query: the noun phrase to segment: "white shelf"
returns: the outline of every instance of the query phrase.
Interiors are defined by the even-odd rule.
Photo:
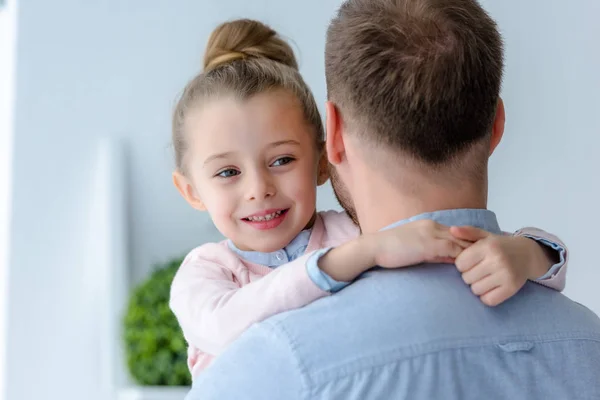
[[[130,387],[119,390],[118,400],[183,400],[189,391],[189,387]]]

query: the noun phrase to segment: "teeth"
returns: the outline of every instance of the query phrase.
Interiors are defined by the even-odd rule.
[[[277,211],[277,212],[262,216],[255,216],[246,218],[248,219],[248,220],[256,222],[261,221],[269,221],[281,215],[282,213],[282,211]]]

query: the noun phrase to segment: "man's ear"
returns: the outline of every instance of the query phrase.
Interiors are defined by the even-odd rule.
[[[490,144],[490,155],[492,154],[502,139],[505,127],[505,110],[503,100],[499,97],[494,123],[493,122],[492,134]]]
[[[326,152],[329,163],[336,165],[343,161],[345,150],[342,132],[343,123],[339,111],[333,102],[327,101],[326,104]]]
[[[172,175],[173,182],[178,191],[185,200],[194,208],[201,211],[206,211],[206,207],[196,192],[194,188],[189,179],[180,172],[175,170]]]
[[[320,151],[319,159],[317,169],[318,167],[317,176],[317,185],[320,186],[327,182],[329,179],[329,165],[326,148],[324,144],[323,147]]]

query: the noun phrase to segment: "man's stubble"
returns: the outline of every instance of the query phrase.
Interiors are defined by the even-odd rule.
[[[354,223],[358,226],[360,226],[357,218],[356,211],[354,207],[353,202],[349,193],[346,187],[341,180],[334,166],[329,163],[329,173],[332,187],[333,187],[334,194],[338,202],[342,207]]]

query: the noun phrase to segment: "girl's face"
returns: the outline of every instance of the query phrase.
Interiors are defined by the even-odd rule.
[[[289,244],[298,233],[312,224],[315,215],[316,199],[316,187],[327,180],[326,157],[316,148],[314,133],[305,120],[299,101],[293,95],[281,90],[259,94],[245,101],[229,97],[215,99],[189,113],[185,125],[189,146],[187,156],[188,179],[176,174],[175,178],[178,189],[195,208],[208,211],[217,228],[240,249],[267,252],[278,250]]]

